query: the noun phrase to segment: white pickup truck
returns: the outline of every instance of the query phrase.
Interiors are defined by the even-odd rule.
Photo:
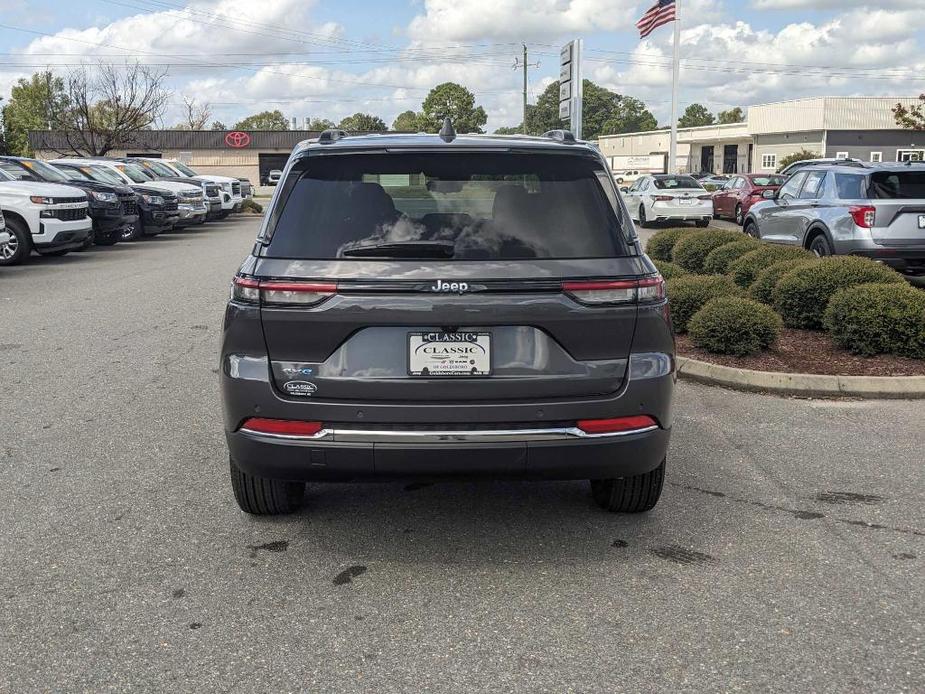
[[[179,175],[191,178],[209,181],[218,184],[222,191],[222,206],[223,212],[236,212],[240,211],[245,197],[244,188],[240,179],[231,177],[211,174],[197,174],[194,170],[177,160],[171,159],[169,160],[156,160],[157,164],[167,165]]]
[[[19,264],[27,259],[33,249],[44,255],[63,255],[82,246],[92,231],[92,220],[89,216],[88,200],[84,191],[67,185],[19,181],[0,169],[0,209],[5,222],[5,227],[0,223],[0,266]]]

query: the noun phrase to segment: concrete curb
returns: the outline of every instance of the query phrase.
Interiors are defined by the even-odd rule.
[[[739,390],[811,397],[838,397],[916,399],[925,398],[925,376],[892,377],[838,376],[831,375],[797,374],[757,371],[719,365],[678,356],[678,374],[680,378],[710,385],[717,385]]]

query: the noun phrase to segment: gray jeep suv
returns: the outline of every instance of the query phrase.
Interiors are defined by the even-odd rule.
[[[836,254],[862,255],[880,261],[908,274],[925,274],[925,165],[919,162],[844,166],[807,167],[792,175],[770,200],[756,203],[747,214],[744,226],[746,233],[768,242],[803,246],[821,256]]]
[[[225,316],[221,361],[221,387],[233,491],[242,510],[257,514],[287,513],[301,505],[306,481],[466,477],[475,476],[590,480],[593,499],[608,511],[639,512],[653,508],[661,492],[672,419],[674,347],[663,280],[643,252],[601,154],[562,130],[539,137],[456,136],[446,124],[440,135],[349,136],[334,130],[297,146],[290,157],[252,252],[235,276]]]

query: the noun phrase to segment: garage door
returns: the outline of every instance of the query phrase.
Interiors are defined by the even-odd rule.
[[[260,181],[261,185],[265,184],[270,171],[275,169],[282,170],[284,168],[289,156],[288,154],[273,154],[259,153],[259,159]]]

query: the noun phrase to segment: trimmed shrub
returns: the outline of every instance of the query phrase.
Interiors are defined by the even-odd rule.
[[[727,271],[739,287],[748,288],[753,284],[761,270],[783,260],[798,259],[814,257],[813,254],[799,247],[774,244],[763,244],[760,248],[745,254],[730,264]]]
[[[659,272],[666,281],[670,279],[690,274],[686,270],[675,264],[668,261],[653,260],[653,264],[655,265]]]
[[[712,229],[687,234],[677,241],[672,250],[672,261],[689,271],[695,273],[702,273],[704,269],[703,265],[707,255],[713,250],[727,243],[743,239],[742,232]]]
[[[748,290],[749,297],[764,304],[771,305],[773,301],[772,293],[775,286],[783,276],[792,270],[818,262],[817,258],[808,257],[803,259],[791,259],[778,262],[760,271],[755,281]]]
[[[694,233],[689,228],[671,228],[659,231],[650,238],[646,245],[646,253],[654,260],[671,261],[671,255],[673,247],[682,236],[689,233]]]
[[[692,340],[695,345],[710,352],[743,356],[756,353],[771,346],[776,340],[782,327],[782,319],[769,307],[747,298],[728,296],[714,299],[708,302],[691,318],[688,328]]]
[[[754,250],[760,246],[760,242],[752,238],[747,236],[738,240],[727,243],[712,250],[706,257],[703,264],[703,269],[706,274],[726,274],[729,264],[745,254]]]
[[[679,334],[687,331],[688,323],[692,316],[698,311],[710,300],[719,297],[740,295],[742,291],[727,276],[719,275],[686,275],[668,281],[667,286],[671,317],[674,331]]]
[[[824,324],[836,344],[854,353],[869,356],[881,353],[890,353],[925,360],[925,293],[904,283],[874,284],[857,285],[840,290],[831,298],[824,316]]]
[[[835,256],[822,259],[815,263],[790,271],[778,281],[772,293],[774,307],[782,316],[787,327],[818,329],[823,326],[823,316],[830,299],[838,290],[856,285],[868,283],[905,283],[899,274],[887,267],[864,258],[853,256]]]

